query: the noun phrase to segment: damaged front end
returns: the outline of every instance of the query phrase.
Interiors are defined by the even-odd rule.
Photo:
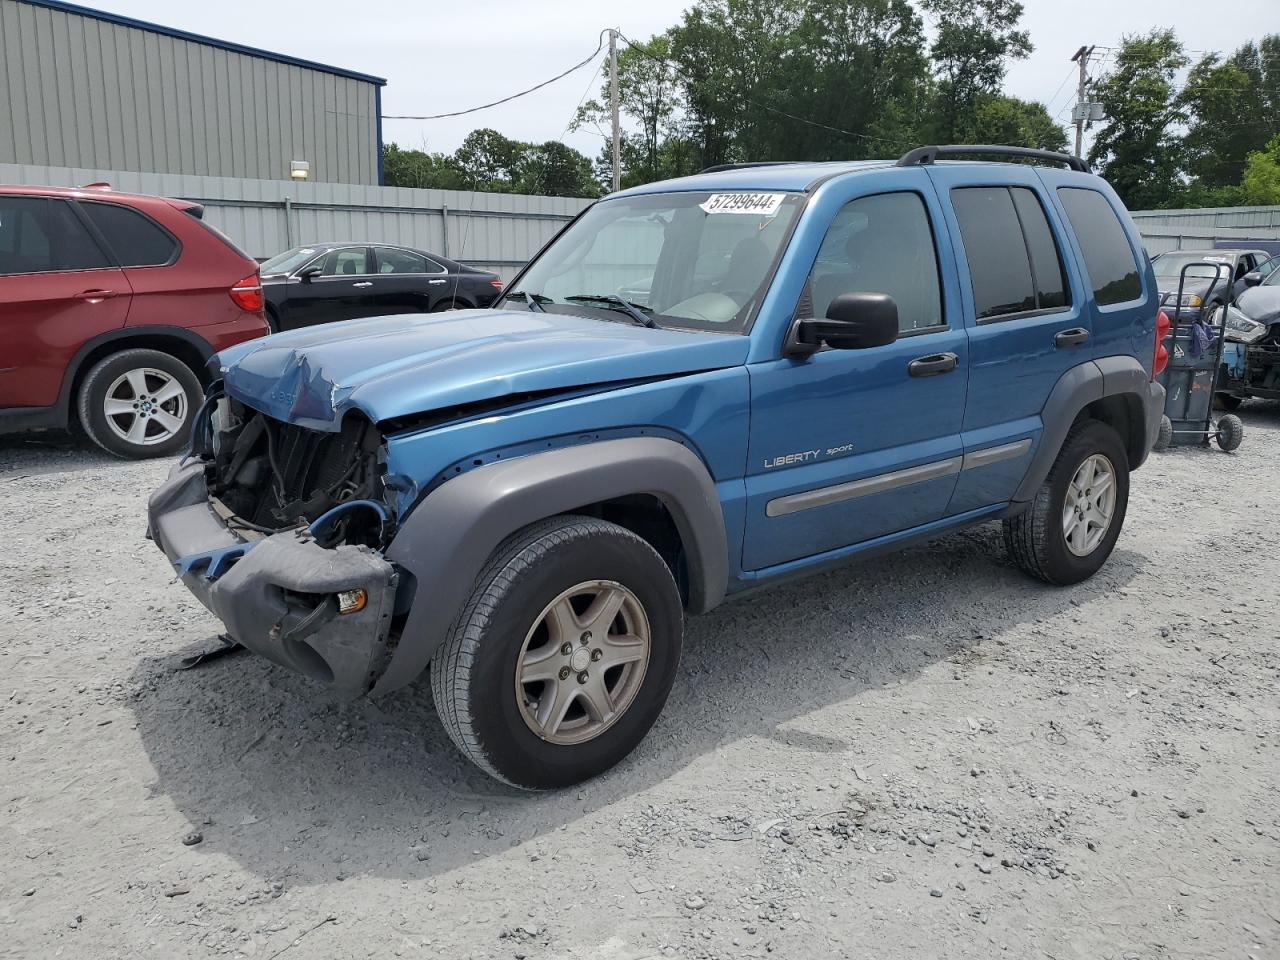
[[[1280,316],[1271,316],[1261,320],[1248,317],[1238,307],[1227,307],[1224,325],[1225,331],[1222,362],[1223,368],[1218,389],[1242,399],[1253,397],[1267,399],[1280,399]]]
[[[273,661],[317,680],[343,699],[366,693],[387,661],[399,574],[381,553],[394,531],[394,508],[383,500],[383,443],[375,426],[355,413],[347,415],[339,432],[322,432],[280,422],[215,392],[196,422],[192,449],[150,498],[148,533],[171,561],[180,580],[222,621],[232,639]]]

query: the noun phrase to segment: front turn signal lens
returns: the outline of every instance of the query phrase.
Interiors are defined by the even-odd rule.
[[[367,604],[367,591],[362,588],[358,588],[337,593],[338,613],[342,615],[356,613],[364,609]]]

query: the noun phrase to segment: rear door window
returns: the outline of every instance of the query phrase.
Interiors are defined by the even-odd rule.
[[[444,271],[438,265],[424,257],[411,251],[396,248],[374,247],[378,274],[412,274],[439,273]]]
[[[148,217],[134,209],[113,203],[81,201],[80,206],[101,233],[122,267],[162,266],[176,261],[180,248],[178,242],[164,229]]]
[[[1082,252],[1089,280],[1096,302],[1101,306],[1131,301],[1141,296],[1141,282],[1138,264],[1116,212],[1103,194],[1091,189],[1062,187],[1058,193]]]
[[[13,275],[98,269],[112,266],[110,260],[82,224],[65,200],[40,197],[0,196],[0,275]]]
[[[1007,319],[1065,309],[1070,303],[1061,256],[1041,204],[1034,191],[1024,187],[986,186],[954,188],[950,194],[969,268],[976,318],[980,322]]]

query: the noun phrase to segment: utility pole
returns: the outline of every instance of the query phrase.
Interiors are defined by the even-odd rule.
[[[1074,119],[1076,131],[1075,140],[1075,156],[1079,158],[1082,154],[1082,143],[1084,127],[1087,117],[1086,99],[1087,73],[1088,61],[1094,50],[1094,46],[1081,46],[1071,58],[1073,62],[1077,62],[1079,67],[1078,94],[1077,102],[1074,112]]]
[[[609,34],[610,81],[610,95],[612,122],[612,188],[615,193],[620,189],[620,116],[618,82],[617,41],[618,31],[610,27]]]

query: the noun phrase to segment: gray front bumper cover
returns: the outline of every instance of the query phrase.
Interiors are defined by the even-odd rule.
[[[388,655],[387,642],[397,580],[395,568],[368,547],[343,545],[327,550],[298,530],[279,533],[253,541],[243,540],[227,527],[209,505],[202,463],[178,464],[150,499],[148,533],[178,570],[189,568],[180,578],[192,593],[223,622],[231,638],[272,661],[322,682],[337,695],[348,699],[366,693],[384,668]],[[332,598],[340,591],[364,587],[369,600],[362,611],[338,616]],[[194,555],[223,552],[243,544],[252,545],[241,555],[231,549],[234,561],[220,568],[189,564]]]

